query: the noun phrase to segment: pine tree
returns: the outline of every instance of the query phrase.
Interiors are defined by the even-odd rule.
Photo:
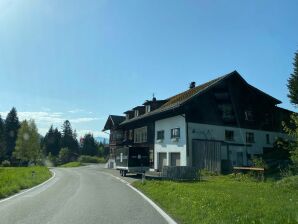
[[[6,151],[5,135],[5,126],[4,121],[1,117],[0,115],[0,161],[3,161],[5,159]]]
[[[98,154],[97,145],[92,134],[87,134],[84,136],[82,150],[82,154],[85,155],[96,156]]]
[[[292,104],[296,107],[298,106],[298,50],[295,54],[294,61],[293,66],[294,64],[294,70],[292,74],[291,73],[289,80],[288,78],[288,83],[287,85],[289,92],[288,96]]]
[[[296,173],[298,173],[298,115],[295,113],[291,115],[290,125],[286,126],[284,122],[284,128],[287,133],[295,140],[290,142],[288,147],[290,151],[292,163],[293,163],[292,170]],[[294,64],[294,72],[293,72],[288,80],[288,85],[287,85],[289,92],[288,96],[292,104],[297,108],[298,108],[298,50],[295,54],[294,61],[293,66]]]
[[[77,157],[79,154],[79,146],[78,142],[76,138],[76,132],[73,132],[70,122],[67,120],[66,120],[63,125],[62,129],[61,148],[68,148],[73,157]]]
[[[55,130],[52,125],[49,130],[45,136],[43,142],[43,146],[44,152],[47,156],[50,152],[52,156],[58,156],[59,152],[61,148],[61,134],[56,127]]]
[[[7,159],[11,159],[12,153],[15,147],[17,138],[18,130],[20,127],[19,119],[18,118],[16,108],[15,110],[14,106],[8,114],[5,121],[5,131],[6,149],[6,155]]]
[[[35,124],[33,120],[28,121],[26,120],[21,123],[21,126],[18,132],[15,150],[14,149],[13,155],[15,158],[21,161],[21,163],[34,163],[36,164],[39,160],[41,155],[40,150],[40,140],[36,125]]]

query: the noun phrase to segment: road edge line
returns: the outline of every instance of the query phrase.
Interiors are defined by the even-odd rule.
[[[0,202],[1,203],[2,203],[16,197],[26,193],[30,191],[35,189],[44,185],[50,181],[54,178],[55,178],[56,174],[54,171],[50,170],[51,173],[53,174],[52,177],[45,181],[37,185],[22,191],[6,198],[1,199]]]
[[[177,222],[171,217],[161,208],[153,201],[143,193],[139,190],[132,186],[130,183],[123,179],[119,177],[112,175],[114,174],[107,173],[103,171],[99,171],[102,173],[111,176],[125,184],[140,195],[141,196],[159,213],[169,224],[177,224]]]

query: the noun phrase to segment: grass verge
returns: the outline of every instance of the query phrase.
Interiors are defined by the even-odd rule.
[[[4,198],[16,193],[20,191],[21,190],[32,187],[41,183],[45,181],[51,177],[51,173],[47,167],[10,167],[8,168],[0,168],[0,198]]]
[[[80,162],[71,162],[64,164],[59,167],[69,168],[72,167],[77,167],[82,166],[84,165]]]
[[[217,177],[212,177],[206,181],[189,183],[185,182],[159,181],[146,181],[143,185],[140,181],[132,184],[139,189],[160,205],[173,217],[182,223],[198,223],[207,224],[220,223],[224,224],[241,223],[260,223],[264,224],[281,223],[298,223],[298,189],[277,186],[274,182],[267,182],[238,181],[228,176],[221,176]]]

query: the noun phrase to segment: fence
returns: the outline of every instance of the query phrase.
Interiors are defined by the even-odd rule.
[[[199,172],[198,168],[194,167],[186,166],[164,166],[162,169],[161,176],[163,179],[176,180],[198,180],[199,178]]]

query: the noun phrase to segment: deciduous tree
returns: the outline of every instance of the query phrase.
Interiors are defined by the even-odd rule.
[[[41,155],[40,152],[40,140],[36,125],[35,124],[33,120],[28,121],[24,120],[21,124],[21,126],[18,132],[15,150],[14,149],[13,155],[16,159],[20,160],[23,163],[37,163],[39,160]]]

